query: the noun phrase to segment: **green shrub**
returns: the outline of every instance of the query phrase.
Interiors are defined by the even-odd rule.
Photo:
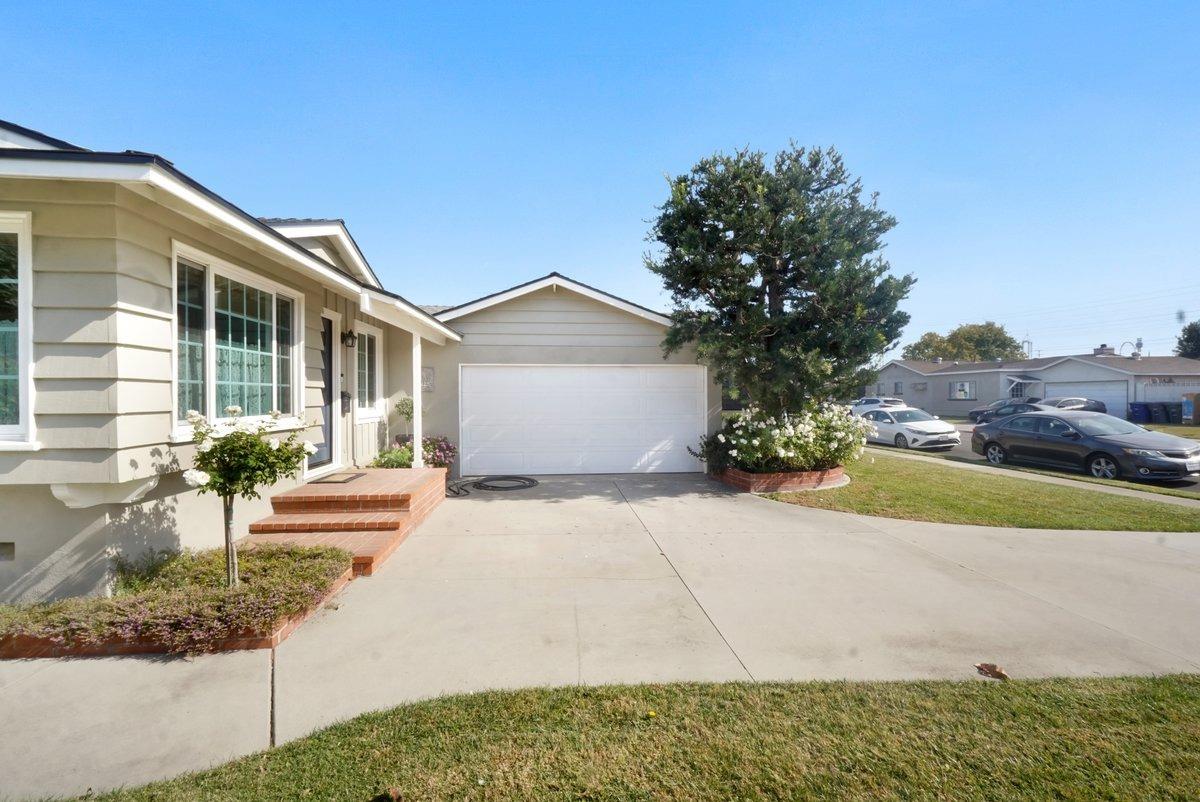
[[[853,415],[846,406],[828,403],[800,413],[775,416],[767,415],[761,408],[750,406],[726,420],[722,432],[701,439],[699,451],[692,450],[693,454],[707,462],[711,470],[718,471],[730,465],[751,472],[777,472],[819,470],[835,467],[860,456],[873,425],[867,420]]]
[[[0,605],[0,641],[8,636],[25,635],[48,639],[59,645],[84,645],[149,638],[169,652],[192,653],[211,651],[219,640],[235,637],[260,636],[271,632],[281,619],[306,612],[327,595],[334,581],[352,566],[352,555],[337,548],[262,544],[243,551],[240,585],[227,588],[224,550],[175,553],[154,552],[136,561],[118,561],[115,595],[109,598],[75,598],[29,605]]]
[[[410,443],[406,445],[382,451],[371,463],[371,467],[382,468],[411,468],[413,452]]]

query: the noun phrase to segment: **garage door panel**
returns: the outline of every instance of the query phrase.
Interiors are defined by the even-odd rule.
[[[1048,382],[1045,386],[1046,397],[1082,397],[1104,402],[1109,414],[1119,417],[1127,417],[1128,382],[1124,380],[1114,381],[1066,382]]]
[[[464,475],[488,473],[601,473],[702,470],[702,466],[686,449],[696,444],[706,429],[706,392],[703,369],[690,366],[462,366],[460,442]]]

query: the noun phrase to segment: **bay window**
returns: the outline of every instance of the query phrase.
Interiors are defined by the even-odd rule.
[[[32,393],[30,368],[32,348],[32,261],[31,214],[27,212],[0,212],[0,445],[32,441],[33,419],[31,405]]]
[[[274,410],[291,415],[300,407],[295,397],[299,366],[297,337],[300,296],[268,280],[176,244],[176,378],[177,420],[184,420],[189,410],[197,410],[211,419],[226,417],[225,408],[239,406],[246,417],[262,417]]]

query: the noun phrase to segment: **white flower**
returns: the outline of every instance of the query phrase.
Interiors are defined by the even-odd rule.
[[[183,472],[183,479],[190,487],[200,487],[208,484],[211,478],[209,474],[199,469],[191,469]]]
[[[212,440],[206,438],[196,445],[197,451],[201,453],[207,452],[213,447],[214,443]]]
[[[278,450],[281,445],[280,439],[276,438],[270,438],[268,441],[271,450],[273,451]]]
[[[282,414],[279,410],[274,409],[269,412],[269,416],[274,420],[278,420]]]
[[[303,449],[306,454],[311,455],[317,453],[317,448],[312,442],[305,441],[303,444]]]
[[[231,405],[226,407],[224,411],[226,415],[232,417],[236,417],[242,415],[243,410],[240,406],[236,405]]]
[[[205,419],[202,413],[196,410],[188,410],[186,413],[186,419],[190,422],[194,423],[198,421],[202,421]]]
[[[722,443],[724,443],[726,439],[723,434],[719,433],[717,435],[717,440]]]
[[[737,453],[736,449],[730,449],[729,454],[732,457],[736,457]]]

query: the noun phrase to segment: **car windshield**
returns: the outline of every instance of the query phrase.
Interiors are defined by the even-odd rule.
[[[895,420],[900,423],[921,422],[926,421],[935,420],[934,416],[922,410],[916,409],[906,409],[904,410],[898,410],[891,413]]]
[[[1148,431],[1142,427],[1124,420],[1108,415],[1097,415],[1074,419],[1070,422],[1078,429],[1086,434],[1096,436],[1133,434]]]

